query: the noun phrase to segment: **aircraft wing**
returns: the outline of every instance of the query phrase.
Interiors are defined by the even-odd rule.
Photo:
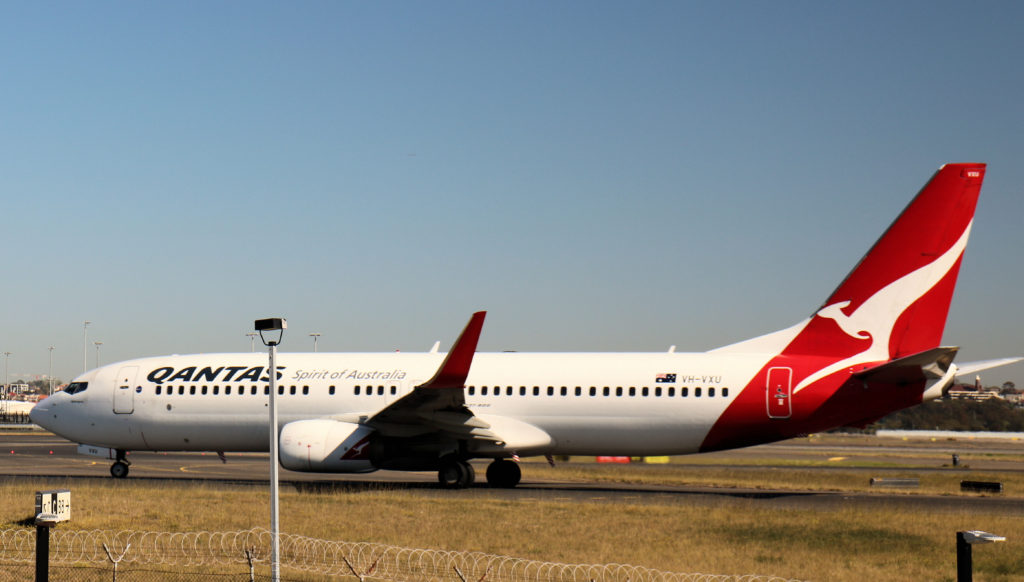
[[[486,433],[489,425],[476,417],[465,405],[464,388],[481,331],[486,312],[482,311],[474,314],[432,378],[370,417],[364,424],[372,427],[382,434],[393,436],[408,436],[433,432],[449,432],[461,438],[473,437],[477,433]]]

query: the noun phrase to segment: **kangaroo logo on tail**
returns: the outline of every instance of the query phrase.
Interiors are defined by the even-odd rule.
[[[848,315],[843,310],[851,304],[849,300],[831,304],[819,310],[815,316],[834,321],[844,333],[855,339],[871,340],[871,344],[861,352],[827,366],[805,378],[795,387],[795,392],[817,380],[842,369],[865,363],[890,359],[889,345],[894,326],[901,315],[916,302],[926,295],[937,283],[947,276],[962,255],[969,237],[972,221],[967,226],[955,244],[934,261],[892,282],[875,293]]]

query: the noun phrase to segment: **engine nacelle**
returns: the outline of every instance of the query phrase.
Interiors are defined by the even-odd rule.
[[[364,473],[373,471],[377,469],[370,459],[370,439],[374,429],[362,425],[326,419],[292,421],[281,428],[279,456],[281,466],[290,470],[304,472]]]

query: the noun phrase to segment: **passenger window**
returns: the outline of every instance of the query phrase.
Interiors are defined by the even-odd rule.
[[[576,386],[575,389],[575,396],[579,397],[582,393],[582,389],[580,386]]]
[[[667,391],[667,396],[670,397],[674,397],[675,395],[675,388],[673,387],[669,387]]]
[[[539,396],[540,392],[540,390],[538,386],[534,386],[533,389],[533,395],[535,396]]]
[[[296,393],[296,386],[292,385],[291,387],[290,385],[289,394],[291,395],[295,395]]]
[[[392,385],[391,387],[390,385],[390,392],[392,395],[396,395],[397,393],[397,387]]]
[[[190,386],[189,392],[191,396],[196,394],[196,386]]]
[[[616,395],[617,397],[621,397],[623,393],[623,391],[622,387],[616,387]]]
[[[308,395],[309,393],[309,387],[307,386],[303,386],[302,390],[302,394],[304,395]]]
[[[521,386],[520,389],[520,396],[525,396],[526,394],[526,388],[525,386]]]
[[[683,397],[688,397],[688,391],[689,393],[688,387],[682,387],[680,390],[680,396]]]
[[[354,395],[360,395],[361,390],[361,386],[357,385],[355,386],[354,387]]]
[[[468,389],[468,395],[472,396],[475,395],[475,386],[469,386]]]
[[[723,387],[725,388],[722,388],[722,397],[728,397],[729,393],[728,395],[729,390],[727,387]]]
[[[384,386],[380,385],[382,386],[378,386],[378,389],[377,394],[382,396],[384,393]]]
[[[550,386],[548,387],[547,388],[547,394],[548,396],[552,396],[554,393],[554,388]]]
[[[596,387],[593,387],[593,386],[589,388],[589,395],[592,397],[596,396],[597,390],[596,392]]]
[[[606,387],[603,388],[603,396],[607,396],[606,397],[610,395],[610,388],[606,386]]]
[[[628,392],[630,397],[634,397],[636,394],[636,388],[634,387],[629,387],[629,391]]]
[[[713,387],[709,387],[708,390],[708,397],[714,397],[715,395],[715,388]]]
[[[697,397],[701,397],[701,394],[702,390],[700,387],[696,387],[694,390],[694,396]]]
[[[159,385],[157,385],[155,390],[155,394],[158,395],[162,394],[161,393],[161,386]],[[268,431],[269,433],[269,430]]]
[[[655,397],[661,397],[662,395],[662,391],[661,387],[656,387],[655,390]]]
[[[335,395],[336,389],[337,388],[333,385],[332,385],[330,386],[329,387],[329,395]]]
[[[206,395],[208,391],[208,387],[204,385],[203,387],[202,385],[201,393],[202,395]]]
[[[512,396],[513,394],[513,387],[511,386],[507,386],[506,396]]]

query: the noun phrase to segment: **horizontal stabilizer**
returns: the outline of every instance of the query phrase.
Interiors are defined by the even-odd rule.
[[[864,381],[892,384],[902,384],[920,380],[923,378],[932,380],[943,378],[948,373],[959,347],[938,347],[920,353],[890,361],[855,373],[854,376]]]
[[[957,377],[976,373],[985,370],[997,367],[1013,364],[1024,360],[1024,357],[1013,357],[1006,358],[964,363],[965,364],[958,364]]]

